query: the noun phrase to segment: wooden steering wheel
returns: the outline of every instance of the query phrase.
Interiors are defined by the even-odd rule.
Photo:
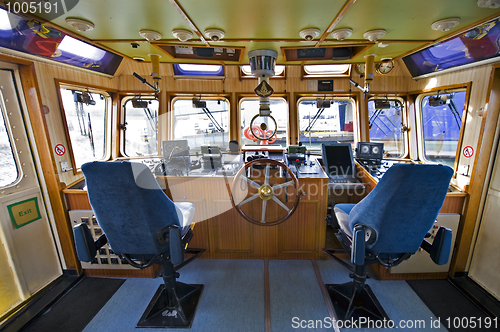
[[[263,159],[256,159],[246,163],[238,172],[233,181],[231,188],[231,201],[233,206],[241,216],[251,223],[258,225],[272,226],[281,223],[290,217],[295,211],[299,203],[302,192],[299,192],[298,180],[291,170],[284,164],[276,160],[261,158]],[[251,216],[257,213],[260,214],[260,220]]]

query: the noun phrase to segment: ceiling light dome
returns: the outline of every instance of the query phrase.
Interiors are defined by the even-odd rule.
[[[434,22],[431,26],[432,30],[443,31],[448,31],[459,24],[460,22],[460,18],[447,18],[449,19],[445,19]]]
[[[93,30],[96,26],[91,22],[86,20],[75,18],[66,18],[66,23],[72,27],[77,31],[82,32]]]
[[[307,41],[311,41],[315,39],[320,36],[320,30],[316,28],[307,28],[309,29],[304,29],[299,32],[299,36]]]
[[[386,32],[386,30],[380,29],[376,29],[378,30],[373,30],[365,32],[363,35],[364,38],[370,40],[368,41],[374,42],[381,38],[385,36]]]
[[[488,8],[495,9],[500,8],[500,0],[478,0],[477,3],[478,6],[482,8]]]
[[[193,38],[193,34],[189,31],[187,30],[177,29],[172,31],[173,36],[183,42],[184,42],[192,38]]]
[[[353,30],[349,28],[343,28],[335,30],[331,33],[331,35],[332,37],[336,39],[341,41],[351,36],[353,32]]]
[[[161,35],[161,34],[155,31],[151,30],[140,30],[139,33],[141,36],[142,37],[149,41],[153,41],[160,40],[162,36]]]
[[[218,41],[224,38],[225,34],[224,31],[223,31],[219,29],[208,29],[204,31],[205,38],[206,37],[212,41]]]

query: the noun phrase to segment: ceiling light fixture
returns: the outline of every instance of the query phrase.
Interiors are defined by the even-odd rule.
[[[151,30],[140,30],[139,33],[141,36],[142,37],[149,41],[153,41],[160,40],[162,36],[161,34],[155,31]]]
[[[223,31],[219,29],[208,29],[204,31],[205,38],[206,37],[212,41],[218,41],[224,38],[225,34],[224,31]]]
[[[309,29],[304,29],[299,32],[299,36],[307,41],[311,41],[315,39],[320,36],[321,31],[319,29],[315,28],[307,28]]]
[[[460,22],[460,18],[447,18],[449,19],[445,19],[434,22],[431,26],[432,30],[443,31],[448,31],[459,24]]]
[[[500,8],[500,0],[478,0],[477,3],[478,7],[484,8],[488,8],[495,9]]]
[[[343,28],[335,30],[331,33],[331,35],[332,37],[340,41],[341,41],[351,36],[353,32],[353,30],[349,28]]]
[[[372,42],[375,42],[379,39],[385,36],[386,32],[386,30],[380,29],[375,29],[377,30],[373,30],[365,32],[363,35],[364,38],[367,39]]]
[[[177,29],[172,31],[173,36],[178,39],[182,42],[184,42],[192,38],[193,38],[193,34],[190,31],[181,29]]]
[[[74,28],[76,31],[83,32],[92,30],[96,27],[95,26],[92,22],[81,19],[75,18],[66,18],[65,20],[67,24]]]

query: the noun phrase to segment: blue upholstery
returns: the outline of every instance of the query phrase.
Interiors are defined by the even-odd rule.
[[[389,169],[374,189],[366,197],[350,210],[349,217],[349,230],[353,230],[355,225],[360,224],[368,226],[375,231],[376,240],[366,243],[366,249],[377,254],[389,254],[416,253],[422,241],[436,219],[445,198],[453,172],[452,168],[441,165],[405,164],[396,164]]]
[[[354,268],[350,267],[352,281],[344,284],[327,284],[326,287],[338,318],[344,320],[363,317],[373,320],[390,320],[366,282],[366,265],[378,262],[386,266],[394,266],[411,256],[421,247],[430,253],[433,260],[438,264],[445,264],[449,258],[451,243],[451,230],[441,228],[435,238],[432,245],[423,239],[434,223],[442,206],[448,190],[453,171],[450,167],[441,165],[407,164],[395,164],[385,174],[373,190],[357,204],[337,204],[334,209],[340,228],[337,236],[344,248],[349,251]],[[331,254],[336,250],[323,249],[329,256],[342,262],[339,258]]]
[[[169,251],[169,243],[160,244],[157,240],[158,231],[169,225],[180,225],[176,208],[173,202],[164,194],[147,166],[139,163],[119,162],[93,162],[84,164],[81,168],[87,182],[89,200],[99,224],[106,236],[113,251],[117,254],[130,254],[151,255],[163,253]]]
[[[97,250],[96,246],[93,239],[92,235],[88,227],[85,223],[81,223],[73,228],[75,243],[76,248],[78,257],[80,261],[89,262],[96,256]]]
[[[194,204],[185,202],[174,203],[165,195],[148,167],[143,164],[126,162],[92,162],[84,164],[81,168],[86,180],[89,200],[98,223],[104,234],[94,243],[86,224],[77,225],[74,230],[76,244],[79,258],[85,261],[91,260],[95,256],[97,248],[108,241],[112,250],[131,265],[141,269],[149,267],[153,264],[162,264],[164,284],[159,286],[153,298],[138,323],[136,327],[179,327],[186,328],[192,325],[199,298],[203,289],[203,285],[193,284],[185,284],[176,280],[180,276],[176,271],[203,253],[205,249],[185,249],[193,235],[189,227],[194,214]],[[184,261],[184,255],[187,251],[195,255]]]
[[[433,261],[439,265],[443,265],[447,263],[450,255],[452,239],[452,230],[442,227],[438,231],[434,239],[433,243],[431,247],[430,256]]]

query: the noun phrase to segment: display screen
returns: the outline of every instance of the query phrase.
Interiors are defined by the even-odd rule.
[[[354,162],[350,143],[335,143],[331,144],[322,144],[322,156],[324,165],[329,177],[354,177]]]
[[[499,44],[500,38],[500,19],[495,19],[471,29],[464,33],[457,36],[402,58],[414,78],[423,75],[441,71],[446,69],[473,63],[494,58],[500,56]]]
[[[93,71],[111,75],[115,73],[123,58],[123,57],[107,51],[72,37],[37,20],[7,12],[2,8],[0,8],[0,47],[34,55],[87,69]]]

